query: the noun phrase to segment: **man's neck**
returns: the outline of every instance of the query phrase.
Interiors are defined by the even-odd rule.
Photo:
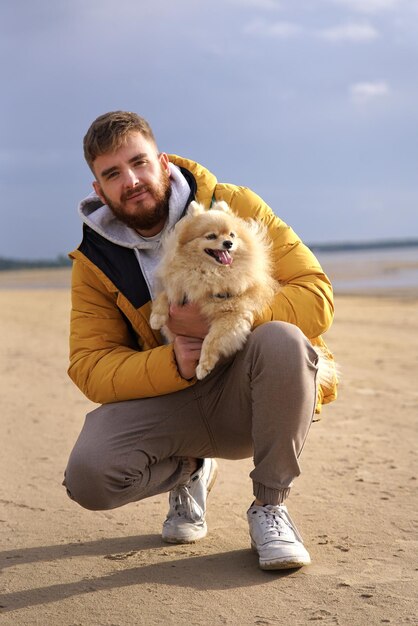
[[[163,218],[158,224],[153,227],[149,229],[136,229],[136,232],[141,236],[145,238],[148,238],[153,237],[157,235],[162,232],[166,223],[167,219],[168,218]]]

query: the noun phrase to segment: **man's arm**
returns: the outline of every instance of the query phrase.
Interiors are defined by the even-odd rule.
[[[155,340],[152,348],[140,351],[139,346],[135,343],[124,318],[117,304],[117,294],[106,288],[95,272],[82,261],[75,259],[73,267],[69,376],[87,397],[94,402],[103,403],[162,395],[183,389],[192,384],[181,376],[177,364],[173,345],[158,346]],[[134,310],[137,320],[137,326],[142,328],[151,343],[153,336],[146,319],[138,312]]]
[[[252,218],[263,223],[266,227],[272,242],[272,251],[275,277],[281,285],[281,290],[275,297],[273,302],[255,322],[255,326],[271,320],[285,321],[297,325],[308,338],[317,338],[331,326],[334,311],[332,286],[313,253],[300,240],[291,228],[276,216],[268,205],[257,194],[246,188],[240,187],[235,189],[229,201],[234,211],[244,218]]]

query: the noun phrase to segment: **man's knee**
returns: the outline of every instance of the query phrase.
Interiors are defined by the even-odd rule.
[[[304,347],[309,343],[301,330],[295,325],[287,322],[279,321],[274,321],[265,323],[257,327],[250,336],[252,340],[263,345],[263,347],[269,347],[276,348],[279,346],[283,347],[287,345],[293,345],[298,344]]]
[[[263,324],[257,327],[250,335],[250,341],[262,357],[269,360],[276,366],[283,366],[287,368],[292,366],[299,367],[304,363],[315,365],[318,357],[315,351],[309,341],[301,330],[296,325],[285,322],[275,321]]]
[[[114,497],[110,483],[109,476],[109,471],[96,456],[96,454],[90,455],[85,452],[74,449],[70,457],[65,473],[65,477],[63,483],[67,491],[68,496],[84,508],[91,510],[107,510],[115,507]]]

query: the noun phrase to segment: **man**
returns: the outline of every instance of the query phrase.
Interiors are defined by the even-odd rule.
[[[295,477],[300,473],[298,459],[316,409],[335,398],[335,389],[322,389],[316,384],[317,356],[311,344],[324,346],[320,336],[330,325],[333,315],[332,288],[314,256],[258,196],[246,188],[218,183],[214,175],[197,163],[159,151],[149,123],[134,113],[118,111],[105,114],[94,121],[84,139],[84,155],[94,175],[94,193],[80,204],[84,233],[81,245],[73,254],[72,308],[69,376],[88,398],[102,405],[87,415],[84,426],[70,457],[64,483],[71,498],[90,510],[110,509],[163,492],[169,492],[169,512],[163,525],[162,540],[173,543],[188,543],[204,538],[208,530],[205,519],[207,495],[216,478],[217,467],[214,457],[232,459],[254,457],[254,468],[251,475],[255,500],[247,512],[252,546],[256,549],[262,569],[282,569],[306,565],[311,559],[284,503]],[[150,304],[154,293],[153,276],[159,259],[161,238],[184,214],[192,198],[209,207],[214,200],[225,200],[242,218],[255,218],[265,224],[272,240],[276,277],[283,287],[256,324],[244,348],[231,359],[222,361],[202,382],[195,379],[195,371],[208,324],[195,304],[171,304],[169,326],[176,339],[169,345],[149,326]]]

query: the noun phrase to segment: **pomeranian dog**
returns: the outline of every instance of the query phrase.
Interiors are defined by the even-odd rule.
[[[163,243],[163,256],[156,273],[157,294],[152,306],[150,321],[151,327],[162,331],[169,341],[174,340],[166,326],[170,304],[196,303],[209,322],[210,329],[203,341],[200,358],[196,371],[196,377],[201,380],[211,372],[221,357],[230,357],[244,346],[256,317],[272,299],[279,288],[279,284],[272,276],[269,240],[263,226],[253,220],[247,221],[235,215],[224,201],[218,201],[208,210],[196,202],[191,203],[187,213],[167,236]]]

